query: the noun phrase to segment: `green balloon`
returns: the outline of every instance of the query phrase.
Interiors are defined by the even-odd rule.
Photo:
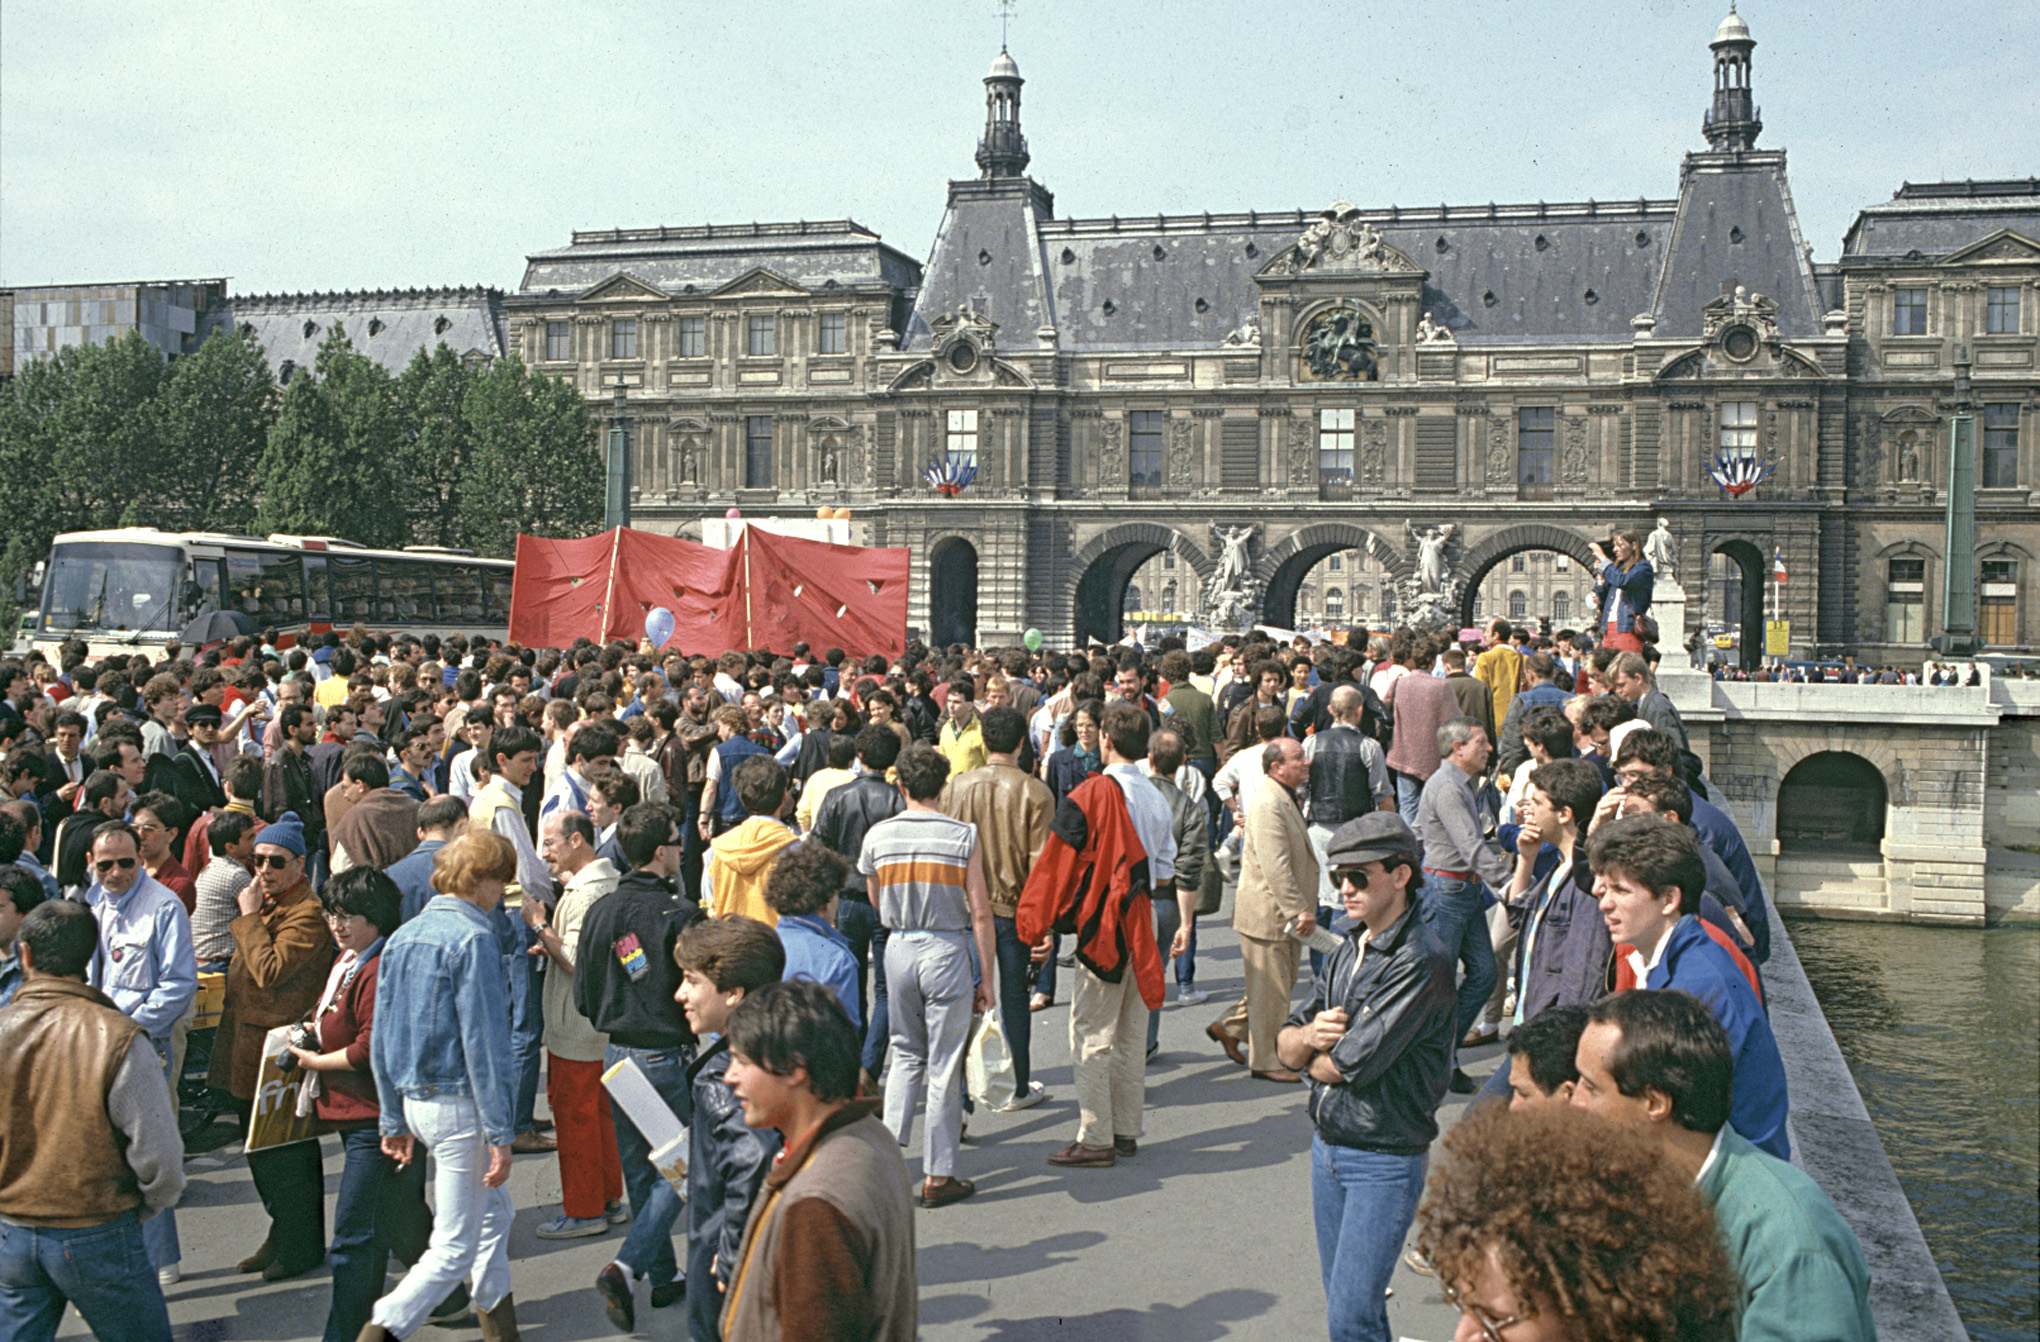
[[[1023,643],[1028,651],[1039,651],[1044,641],[1043,636],[1038,628],[1028,628],[1023,635]]]

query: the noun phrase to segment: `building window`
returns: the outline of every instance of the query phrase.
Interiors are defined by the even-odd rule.
[[[1352,481],[1356,410],[1350,409],[1325,409],[1319,411],[1319,456],[1321,485],[1350,485]]]
[[[678,357],[687,358],[706,357],[705,316],[682,317],[678,321]]]
[[[1165,552],[1163,559],[1163,568],[1166,570],[1175,570],[1177,566],[1177,558],[1173,552]]]
[[[1527,567],[1527,558],[1522,552],[1511,557],[1510,566],[1510,571],[1516,573],[1525,572]]]
[[[1329,557],[1328,566],[1330,572],[1340,572],[1342,568],[1342,556],[1336,553]]]
[[[1979,573],[1978,633],[1986,644],[2004,645],[2017,643],[2017,593],[2015,560],[1983,560]]]
[[[1528,611],[1526,594],[1520,590],[1513,590],[1509,593],[1508,602],[1509,619],[1514,620],[1526,619]]]
[[[847,315],[839,312],[821,314],[819,322],[817,353],[824,355],[840,355],[847,352]]]
[[[1902,556],[1889,560],[1887,566],[1886,615],[1886,642],[1902,644],[1919,644],[1926,639],[1924,624],[1925,558]]]
[[[634,319],[617,319],[611,323],[611,358],[616,359],[638,359],[638,322]]]
[[[975,466],[978,460],[978,412],[974,410],[951,410],[947,412],[945,449],[949,456],[963,463]]]
[[[1137,585],[1128,585],[1122,606],[1123,614],[1130,615],[1138,613],[1141,609],[1141,588]]]
[[[1892,334],[1897,335],[1927,335],[1927,290],[1923,288],[1899,288],[1894,291]]]
[[[566,361],[572,358],[570,322],[564,321],[547,321],[545,332],[545,359],[549,361]]]
[[[1554,593],[1552,599],[1552,617],[1555,623],[1562,626],[1571,619],[1571,598],[1569,592],[1561,590]]]
[[[748,317],[746,355],[753,357],[775,356],[777,352],[774,319],[770,314],[755,314]]]
[[[1163,459],[1164,413],[1157,411],[1132,411],[1128,417],[1128,427],[1131,486],[1136,490],[1144,488],[1157,489],[1163,484]]]
[[[2017,484],[2019,408],[2018,403],[1988,403],[1984,406],[1982,448],[1980,464],[1980,485],[1985,488],[2011,488]]]
[[[1341,589],[1334,587],[1326,590],[1324,602],[1324,617],[1327,622],[1336,622],[1344,619],[1344,601]]]
[[[2020,331],[2019,288],[2015,286],[1990,286],[1986,292],[1986,311],[1985,332],[1993,334],[2016,334]]]
[[[1555,479],[1554,455],[1555,409],[1551,407],[1526,407],[1519,410],[1518,443],[1518,477],[1519,499],[1549,499]]]
[[[750,488],[772,488],[774,483],[774,449],[773,418],[769,416],[747,416],[745,422],[745,487]]]
[[[1163,590],[1162,607],[1163,613],[1172,615],[1177,613],[1178,593],[1178,588],[1176,583],[1172,581],[1167,583]]]
[[[1720,407],[1718,446],[1723,453],[1735,457],[1754,460],[1757,454],[1758,406],[1756,402],[1738,402],[1723,402]]]
[[[1565,572],[1569,571],[1569,557],[1561,552],[1555,555],[1555,568],[1557,572]]]

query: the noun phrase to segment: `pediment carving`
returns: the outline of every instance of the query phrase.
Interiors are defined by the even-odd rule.
[[[581,301],[642,301],[648,299],[663,301],[669,297],[664,291],[626,272],[621,272],[597,283],[581,295]]]
[[[1943,264],[1958,264],[1978,262],[2029,262],[2040,261],[2040,243],[2010,229],[2002,229],[1950,255]]]
[[[1378,231],[1361,217],[1362,211],[1349,201],[1337,201],[1320,213],[1299,236],[1295,244],[1278,254],[1260,274],[1268,276],[1418,272],[1422,269],[1405,254],[1385,242]]]
[[[772,294],[807,295],[809,290],[797,283],[763,266],[756,267],[714,291],[716,296],[725,297]]]

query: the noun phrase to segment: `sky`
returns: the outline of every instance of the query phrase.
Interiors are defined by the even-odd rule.
[[[1002,41],[998,0],[722,0],[257,3],[0,0],[0,286],[229,277],[233,293],[518,284],[526,254],[567,244],[574,229],[851,217],[924,260],[941,218],[946,180],[978,175],[971,156],[984,118],[983,76]],[[1711,93],[1710,40],[1728,0],[1298,3],[1288,0],[1016,0],[1007,40],[1026,80],[1021,114],[1036,177],[1065,217],[1320,208],[1338,198],[1370,207],[1672,197]],[[1856,209],[1889,198],[1901,182],[2040,174],[2040,0],[1793,3],[1747,0],[1765,148],[1784,148],[1803,234],[1819,261],[1833,260]]]

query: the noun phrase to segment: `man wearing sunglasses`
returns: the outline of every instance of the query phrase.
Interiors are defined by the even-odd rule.
[[[190,918],[177,895],[142,869],[139,835],[130,823],[109,819],[93,829],[87,867],[88,886],[82,901],[93,913],[99,929],[98,947],[87,967],[89,985],[100,990],[145,1033],[162,1061],[164,1082],[174,1095],[176,1078],[169,1073],[173,1031],[194,1003],[198,979]],[[163,1285],[179,1281],[180,1249],[173,1210],[168,1208],[142,1225],[142,1237]]]

